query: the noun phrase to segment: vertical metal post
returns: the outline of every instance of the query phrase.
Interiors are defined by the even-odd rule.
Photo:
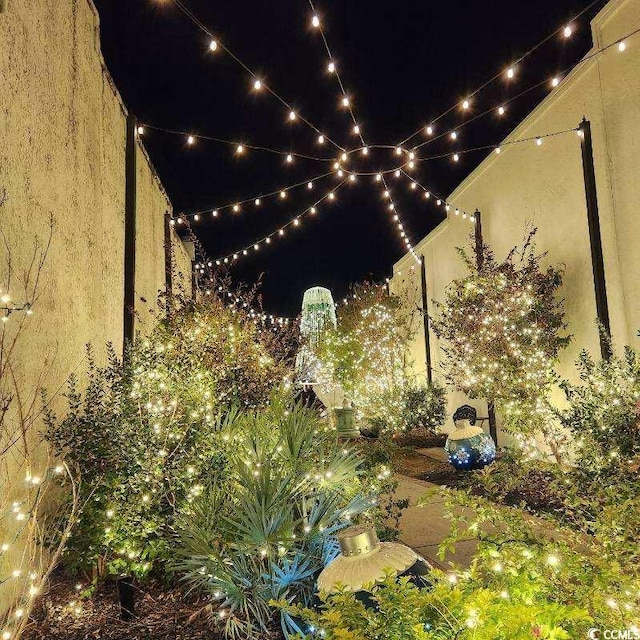
[[[580,125],[583,169],[585,188],[592,266],[594,282],[597,316],[599,324],[607,335],[600,334],[600,344],[602,359],[609,359],[612,354],[609,339],[611,331],[606,287],[606,283],[601,235],[594,162],[591,128],[589,121],[584,117]]]
[[[475,230],[475,243],[476,263],[478,272],[482,271],[484,264],[483,247],[484,241],[482,231],[482,216],[480,211],[478,210],[474,211]],[[498,441],[497,426],[494,402],[489,398],[487,401],[489,427],[490,434],[497,446]]]
[[[170,313],[172,304],[173,284],[173,251],[172,244],[171,221],[171,214],[166,211],[164,218],[164,244],[165,266],[165,302],[167,317]]]
[[[136,139],[137,121],[134,116],[128,114],[126,122],[125,183],[125,212],[124,245],[124,289],[123,322],[124,327],[123,338],[123,355],[127,345],[133,342],[135,335],[135,287],[136,265],[136,186],[137,178],[136,155]]]
[[[428,384],[431,385],[433,381],[432,365],[430,343],[428,305],[427,286],[425,256],[422,254],[420,271],[421,275],[421,289],[422,303],[423,325],[425,345],[425,360],[427,380]]]

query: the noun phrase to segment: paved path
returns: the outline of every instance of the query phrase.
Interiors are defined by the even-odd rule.
[[[400,540],[421,555],[441,562],[437,557],[438,546],[450,531],[450,521],[443,517],[443,499],[439,497],[432,498],[429,503],[422,507],[417,506],[418,499],[437,485],[396,474],[399,483],[396,498],[409,498],[409,506],[404,512],[400,523],[401,535]],[[445,559],[443,565],[450,561],[465,567],[469,565],[476,548],[476,542],[472,540],[463,540],[456,545],[456,552]]]

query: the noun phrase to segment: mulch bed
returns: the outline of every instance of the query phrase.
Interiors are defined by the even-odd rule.
[[[110,581],[101,586],[90,599],[79,597],[76,587],[78,580],[61,571],[56,573],[52,579],[49,590],[42,598],[39,606],[33,613],[34,622],[27,630],[24,640],[219,640],[222,636],[215,632],[206,614],[197,615],[208,603],[181,590],[158,581],[151,581],[138,588],[136,595],[136,618],[127,622],[121,619],[115,582]]]
[[[392,438],[392,442],[399,447],[407,447],[416,449],[429,448],[440,448],[444,447],[447,437],[444,433],[439,435],[425,429],[421,428],[409,432],[397,435]]]

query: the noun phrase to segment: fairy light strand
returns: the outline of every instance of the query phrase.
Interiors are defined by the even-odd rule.
[[[203,32],[215,45],[215,50],[220,49],[242,68],[250,77],[254,79],[258,78],[260,74],[256,73],[236,55],[223,43],[218,40],[214,35],[181,0],[170,0],[181,12],[193,22],[195,26]],[[287,110],[289,115],[288,118],[289,122],[299,121],[305,124],[312,129],[325,140],[341,151],[343,151],[342,146],[337,143],[328,135],[317,127],[297,110],[268,84],[261,80],[261,88],[278,100]]]
[[[565,38],[572,36],[573,30],[567,36],[565,31],[567,26],[572,26],[583,15],[595,6],[603,1],[601,0],[594,0],[569,20],[561,27],[555,29],[539,42],[519,57],[511,61],[506,68],[507,72],[518,65],[549,41],[560,34],[564,34]],[[497,80],[505,76],[505,67],[472,91],[466,94],[466,99],[468,100],[476,96],[483,90]],[[430,126],[432,126],[450,113],[454,111],[460,106],[460,102],[457,101],[430,121]],[[401,145],[405,144],[424,131],[425,127],[421,126],[419,129],[400,142]]]

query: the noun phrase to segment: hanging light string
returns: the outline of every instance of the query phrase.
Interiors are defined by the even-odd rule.
[[[450,158],[457,162],[461,156],[469,153],[486,150],[491,150],[499,154],[504,147],[531,142],[535,142],[537,146],[541,146],[544,139],[558,136],[569,133],[580,133],[579,127],[574,127],[564,130],[507,141],[495,144],[490,144],[469,148],[457,150],[454,152],[445,152],[428,156],[416,156],[416,162],[432,161],[444,158]]]
[[[535,45],[519,57],[510,63],[506,70],[502,69],[489,79],[483,83],[474,90],[467,94],[467,101],[476,96],[483,90],[494,82],[506,75],[510,79],[514,76],[509,72],[531,55],[550,40],[560,34],[566,39],[570,37],[573,33],[573,24],[581,17],[595,6],[604,0],[593,0],[583,9],[571,18],[564,26],[559,29],[555,29]],[[458,101],[434,118],[429,126],[433,127],[437,122],[460,106],[460,102]],[[422,126],[402,141],[401,145],[406,143],[426,129]]]
[[[311,9],[313,14],[311,21],[313,27],[319,30],[329,59],[329,63],[328,70],[335,75],[342,94],[343,105],[348,108],[353,124],[353,133],[358,136],[362,145],[359,151],[365,155],[368,155],[369,149],[354,113],[351,99],[347,93],[343,83],[336,63],[334,59],[319,16],[314,5],[313,0],[308,0]],[[386,174],[392,171],[396,174],[400,171],[404,164],[391,170],[379,171],[375,174],[377,182],[381,182],[385,188],[384,194],[388,194],[390,200],[389,207],[393,210],[392,215],[400,238],[408,251],[419,261],[402,223],[400,217],[400,213],[397,209],[391,197],[391,193],[386,181]],[[410,159],[408,164],[412,165],[414,153],[410,151],[409,155]],[[343,153],[342,159],[345,160],[348,154]],[[400,151],[400,156],[407,152]],[[374,175],[367,172],[363,175]]]
[[[293,151],[280,150],[258,145],[251,144],[244,142],[229,140],[191,132],[165,128],[145,123],[138,126],[138,134],[142,136],[147,129],[180,136],[187,139],[188,144],[192,145],[195,141],[200,140],[228,145],[235,148],[235,155],[241,156],[248,150],[260,151],[284,156],[290,164],[292,159],[297,158],[306,159],[321,162],[333,162],[335,158],[309,155]]]
[[[417,149],[421,148],[440,139],[447,137],[457,139],[459,130],[481,118],[491,114],[498,114],[500,117],[506,113],[506,107],[510,104],[533,91],[543,86],[548,85],[553,89],[557,87],[561,84],[563,78],[571,71],[576,71],[592,59],[615,47],[621,52],[626,49],[626,41],[640,32],[640,28],[626,34],[619,39],[600,49],[582,58],[578,63],[569,66],[561,70],[552,79],[545,79],[523,90],[517,94],[484,111],[477,114],[460,123],[458,126],[453,129],[445,131],[435,136],[432,124],[427,129],[431,128],[430,138],[413,147]]]
[[[367,148],[359,125],[354,113],[352,106],[352,99],[348,94],[343,83],[337,63],[333,55],[323,28],[321,19],[317,12],[312,0],[308,0],[312,13],[312,26],[319,31],[328,57],[327,70],[336,77],[342,96],[342,105],[348,109],[353,125],[353,133],[359,137],[363,151]]]
[[[336,193],[349,179],[349,177],[342,180],[336,187],[325,194],[311,205],[297,214],[286,223],[255,242],[242,248],[235,252],[226,255],[219,258],[214,261],[216,266],[220,266],[234,262],[247,255],[251,252],[256,252],[260,250],[262,246],[271,244],[274,239],[278,239],[285,236],[286,232],[289,227],[299,227],[301,219],[308,215],[316,215],[318,212],[318,206],[325,201],[334,202],[336,198]]]
[[[388,208],[389,214],[400,238],[407,250],[412,256],[416,262],[420,262],[420,259],[415,251],[413,246],[406,232],[400,216],[400,212],[395,202],[391,191],[384,175],[382,175],[381,181],[384,187],[383,197],[389,201]]]
[[[239,213],[243,205],[252,204],[256,207],[260,207],[265,199],[276,197],[283,201],[287,199],[289,193],[293,190],[305,186],[307,191],[311,191],[316,188],[316,183],[325,178],[334,175],[333,170],[325,173],[317,175],[294,184],[281,187],[272,191],[229,203],[216,207],[210,207],[184,213],[180,213],[178,217],[171,220],[172,224],[182,224],[188,219],[197,222],[204,219],[204,215],[210,215],[212,219],[218,218],[221,212],[230,210],[234,213]]]
[[[419,180],[402,170],[402,175],[408,179],[410,183],[410,190],[414,192],[418,190],[422,192],[423,199],[433,201],[438,206],[442,206],[447,213],[453,208],[456,215],[462,214],[463,219],[469,218],[470,222],[475,222],[475,218],[474,214],[470,214],[465,211],[455,207],[448,201],[422,184]]]
[[[255,90],[264,90],[275,98],[287,109],[288,113],[287,119],[291,123],[299,121],[305,124],[316,132],[320,143],[328,142],[341,151],[344,149],[329,136],[318,128],[308,119],[297,112],[290,103],[286,100],[269,85],[225,45],[216,39],[212,33],[181,0],[170,0],[181,12],[193,22],[195,26],[203,32],[210,40],[210,50],[214,51],[222,50],[248,74],[253,81],[253,86]]]

